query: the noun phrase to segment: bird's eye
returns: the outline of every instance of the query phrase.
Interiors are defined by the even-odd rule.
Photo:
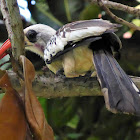
[[[26,36],[29,40],[30,42],[35,43],[36,42],[36,38],[37,32],[33,30],[29,30],[26,34]]]

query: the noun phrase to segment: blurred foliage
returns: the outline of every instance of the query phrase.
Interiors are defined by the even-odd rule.
[[[91,19],[98,18],[98,15],[101,11],[99,7],[97,5],[93,4],[88,4],[82,11],[80,14],[80,18],[78,19],[83,20],[87,20]]]
[[[0,93],[0,102],[1,100],[5,94],[6,93],[2,93],[1,95]]]
[[[10,68],[10,63],[6,63],[9,60],[9,55],[5,56],[4,58],[0,60],[0,65],[1,67],[0,67],[2,70],[5,70]],[[5,64],[3,65],[4,62]],[[1,65],[2,65],[2,66]]]
[[[103,140],[136,140],[140,139],[140,119],[137,117],[129,115],[117,114],[113,114],[107,111],[104,105],[104,101],[103,97],[72,97],[74,98],[50,99],[38,98],[43,108],[48,121],[54,130],[56,140]],[[33,23],[41,23],[46,24],[56,29],[57,29],[64,24],[74,21],[79,20],[98,18],[99,15],[102,15],[102,18],[110,20],[114,22],[111,18],[106,15],[97,5],[91,4],[85,0],[37,0],[35,5],[30,4],[32,0],[28,0],[28,7],[31,13]],[[139,39],[140,33],[136,31],[133,35],[131,39],[125,39],[122,37],[124,33],[128,31],[128,27],[123,26],[117,33],[121,39],[123,44],[122,55],[120,62],[121,66],[125,69],[125,71],[129,74],[140,76],[140,65],[139,61],[140,57],[140,50],[139,46],[140,42]],[[112,10],[115,14],[122,17],[128,21],[132,21],[139,25],[139,18],[126,13],[115,10]],[[44,64],[41,59],[34,54],[31,55],[28,51],[27,56],[35,65],[37,70],[41,68]],[[118,2],[128,5],[133,6],[137,6],[139,3],[135,0],[111,0]],[[41,65],[39,64],[41,60]]]

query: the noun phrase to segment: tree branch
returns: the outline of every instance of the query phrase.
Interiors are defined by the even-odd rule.
[[[36,96],[48,98],[52,98],[61,97],[59,98],[65,97],[84,96],[102,96],[102,95],[99,84],[96,77],[90,78],[81,77],[77,78],[66,78],[62,76],[62,77],[57,76],[57,77],[49,71],[47,72],[44,73],[46,74],[40,74],[36,75],[36,77],[33,83],[33,89],[35,92]],[[14,88],[19,91],[21,87],[20,88],[20,84],[18,78],[14,72],[10,71],[8,71],[8,74],[10,78]],[[133,77],[135,76],[131,77],[135,84],[140,88],[140,77]],[[3,92],[1,91],[0,91],[1,94]]]
[[[10,19],[8,9],[6,5],[6,4],[5,0],[1,0],[0,4],[1,2],[1,10],[3,17],[3,19],[5,22],[8,33],[8,35],[11,35],[12,34],[12,30],[10,26],[11,26],[10,23]]]
[[[97,0],[100,7],[102,7],[110,17],[111,17],[117,22],[121,24],[126,25],[130,28],[134,30],[139,30],[140,32],[140,27],[139,27],[132,23],[130,23],[126,21],[121,18],[118,17],[109,10],[109,8],[108,8],[104,5],[103,0]]]
[[[116,2],[112,2],[108,0],[103,0],[103,2],[102,0],[103,4],[109,8],[117,10],[123,11],[127,13],[132,14],[136,16],[140,17],[140,9],[136,9],[136,8],[124,5]],[[89,0],[90,2],[98,4],[98,0]]]
[[[11,41],[12,45],[12,53],[16,61],[17,60],[18,60],[20,55],[24,55],[24,38],[22,22],[21,17],[19,13],[19,9],[17,3],[17,1],[15,0],[1,0],[1,9],[3,16],[5,22],[9,37]]]

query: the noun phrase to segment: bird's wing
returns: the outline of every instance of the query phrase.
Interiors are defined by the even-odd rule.
[[[113,32],[117,30],[118,26],[119,27],[121,26],[118,24],[114,24],[106,20],[98,19],[94,19],[90,20],[86,20],[73,22],[65,25],[61,28],[58,30],[56,34],[60,35],[64,38],[67,38],[67,42],[72,41],[76,42],[84,38],[92,36],[98,36],[104,33],[104,32],[113,31]]]
[[[60,51],[57,53],[56,54],[54,57],[52,57],[50,62],[47,63],[50,63],[55,60],[59,57],[72,50],[78,47],[82,46],[87,45],[87,46],[91,44],[89,43],[91,43],[98,40],[102,39],[103,38],[99,36],[97,37],[90,37],[83,40],[79,41],[75,43],[71,43],[73,44],[69,43],[65,46],[63,51]]]
[[[73,31],[78,30],[87,29],[91,27],[91,28],[93,27],[108,28],[116,28],[122,26],[118,24],[114,24],[107,20],[97,19],[94,19],[90,20],[77,21],[64,25],[63,27],[58,30],[59,31],[65,31],[63,30],[68,31]]]
[[[116,28],[121,26],[117,24],[113,24],[110,22],[105,20],[99,19],[96,19],[92,20],[86,20],[73,22],[65,25],[56,32],[56,35],[53,36],[48,43],[45,49],[44,54],[44,59],[45,59],[47,63],[51,63],[51,61],[56,54],[58,57],[58,53],[61,52],[65,51],[65,46],[70,43],[76,43],[82,40],[83,39],[90,37],[95,37],[100,36],[105,33],[109,33],[117,30],[118,29]],[[67,49],[68,51],[68,48]]]

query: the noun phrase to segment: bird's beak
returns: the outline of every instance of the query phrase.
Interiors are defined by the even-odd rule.
[[[25,37],[25,50],[30,51],[37,54],[38,55],[43,58],[44,54],[43,50],[39,48],[41,47],[40,46],[36,44],[29,42],[30,41],[26,38],[28,37]],[[11,43],[9,39],[7,39],[0,48],[0,60],[8,54],[7,50],[11,48],[11,46],[12,48]]]
[[[5,56],[8,54],[7,51],[10,47],[11,49],[11,43],[9,39],[7,39],[0,48],[0,60]]]

